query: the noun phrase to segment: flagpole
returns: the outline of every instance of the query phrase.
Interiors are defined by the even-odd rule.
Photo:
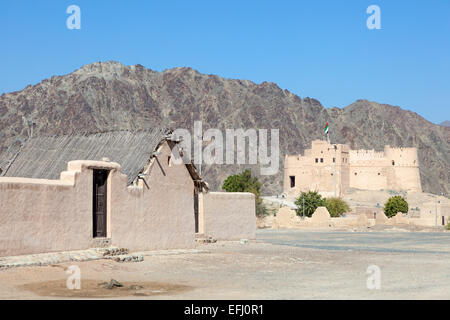
[[[337,195],[337,171],[336,167],[337,157],[337,145],[335,144],[333,145],[334,149],[334,196],[336,199]],[[331,144],[329,134],[329,125],[327,121],[325,128],[325,131],[327,139],[327,143],[330,144]]]
[[[336,156],[337,150],[337,146],[335,143],[334,148],[335,159],[334,164],[334,195],[335,199],[337,196],[336,187],[337,175],[336,177],[337,173],[336,170],[337,154]]]

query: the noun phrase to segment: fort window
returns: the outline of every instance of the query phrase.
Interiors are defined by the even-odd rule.
[[[380,173],[378,173],[378,176],[380,176]]]
[[[323,163],[323,158],[320,158],[320,162]]]
[[[394,166],[395,165],[395,161],[393,159],[392,161],[392,165]]]
[[[336,158],[333,158],[333,163],[337,162],[336,161]]]
[[[356,176],[357,174],[355,171],[354,175]]]
[[[295,187],[295,176],[291,176],[289,177],[290,179],[290,186],[291,188]]]
[[[315,163],[318,163],[318,158],[315,158]]]

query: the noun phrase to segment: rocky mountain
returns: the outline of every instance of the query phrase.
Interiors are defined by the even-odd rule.
[[[449,150],[450,128],[433,124],[413,112],[406,111],[398,107],[360,100],[344,108],[324,108],[317,99],[302,98],[269,82],[257,84],[247,80],[224,79],[215,75],[201,74],[191,68],[176,68],[158,72],[147,69],[141,65],[125,66],[117,62],[98,62],[83,67],[68,75],[52,77],[32,86],[28,86],[21,91],[4,94],[0,97],[0,152],[3,156],[3,162],[14,156],[23,140],[31,134],[36,135],[65,134],[84,132],[106,131],[116,129],[137,129],[159,126],[192,129],[194,121],[203,120],[203,130],[210,128],[226,129],[231,128],[280,129],[280,170],[276,176],[263,176],[264,194],[281,192],[283,159],[286,153],[296,154],[309,147],[313,139],[323,138],[323,124],[329,121],[332,142],[347,143],[353,148],[374,148],[381,151],[384,145],[411,147],[418,147],[423,191],[449,194],[450,168],[450,155]],[[231,165],[203,167],[203,175],[214,189],[220,189],[221,184],[228,174],[239,172],[245,166]],[[251,166],[255,174],[259,172],[255,166]]]
[[[450,121],[448,120],[446,120],[442,122],[439,124],[442,126],[450,127]]]

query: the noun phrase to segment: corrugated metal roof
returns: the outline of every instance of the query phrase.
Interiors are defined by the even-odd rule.
[[[153,153],[162,141],[166,138],[167,130],[159,128],[150,130],[133,132],[127,131],[114,131],[91,134],[34,137],[26,141],[18,155],[7,169],[3,168],[2,176],[13,177],[22,177],[44,179],[59,179],[61,172],[67,170],[67,162],[74,160],[101,160],[106,157],[111,161],[119,163],[122,168],[122,172],[127,175],[128,185],[132,183],[141,171],[148,163]]]

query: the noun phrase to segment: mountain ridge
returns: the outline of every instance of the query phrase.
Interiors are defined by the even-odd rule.
[[[450,127],[450,120],[446,120],[442,122],[439,124],[441,126]]]
[[[262,176],[266,193],[281,192],[283,158],[285,154],[297,154],[308,148],[312,139],[323,138],[323,124],[329,121],[332,142],[347,143],[353,148],[360,148],[381,150],[387,144],[396,147],[418,147],[421,170],[422,186],[425,191],[437,193],[449,191],[449,154],[450,128],[433,124],[416,113],[396,106],[360,99],[345,107],[324,108],[318,99],[310,97],[302,98],[286,89],[281,89],[276,83],[264,81],[258,84],[248,80],[222,78],[216,75],[203,74],[189,67],[170,68],[160,72],[148,69],[141,65],[126,66],[117,61],[111,62],[98,62],[83,66],[66,75],[54,76],[15,92],[0,95],[0,153],[11,155],[19,149],[20,142],[27,138],[32,125],[34,135],[73,133],[79,131],[94,132],[100,130],[128,129],[133,130],[159,125],[175,128],[185,128],[191,131],[194,121],[202,119],[204,131],[210,128],[280,129],[280,172],[274,177]],[[219,189],[225,177],[246,167],[256,169],[256,166],[225,166],[204,167],[204,176],[214,189]]]

